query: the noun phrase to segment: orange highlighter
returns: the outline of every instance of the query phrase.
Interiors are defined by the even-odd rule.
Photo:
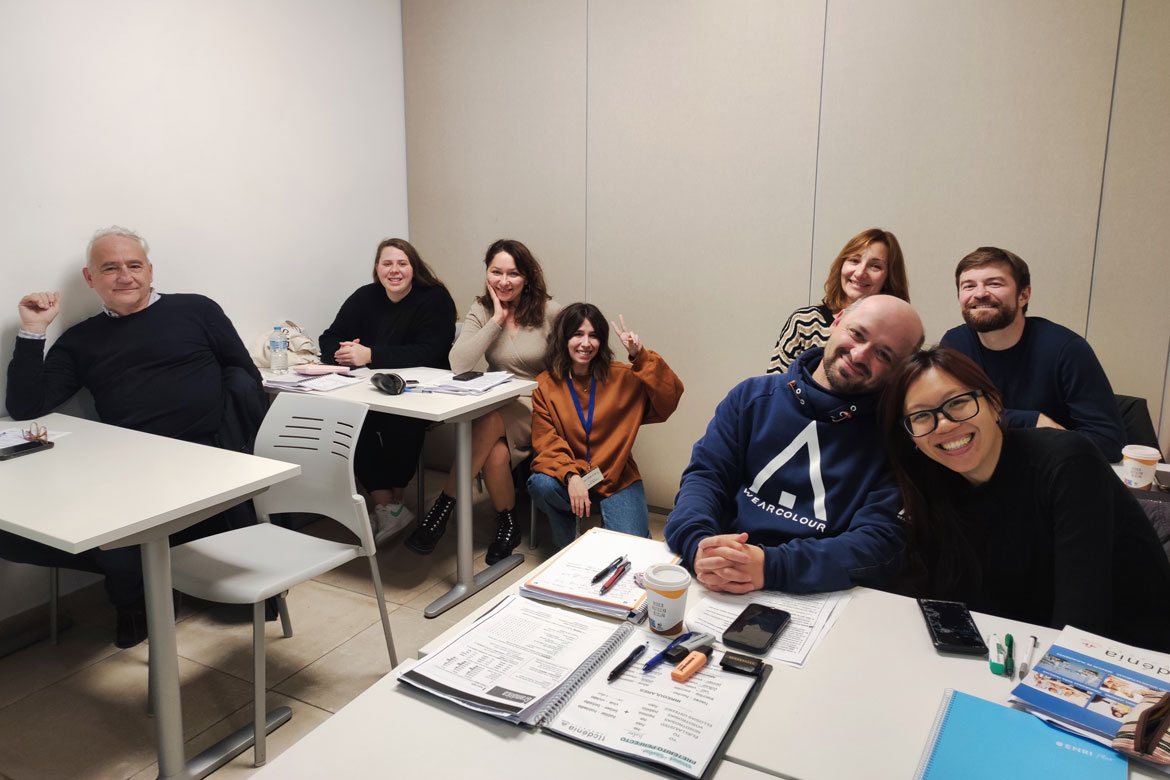
[[[693,651],[675,667],[671,674],[671,678],[676,682],[682,683],[687,681],[705,666],[713,650],[711,644]]]

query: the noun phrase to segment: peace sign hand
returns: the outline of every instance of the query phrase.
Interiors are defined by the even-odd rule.
[[[642,348],[638,335],[627,329],[625,324],[623,315],[619,315],[621,326],[619,327],[617,323],[611,321],[611,325],[617,334],[621,342],[625,347],[631,361],[635,358]]]

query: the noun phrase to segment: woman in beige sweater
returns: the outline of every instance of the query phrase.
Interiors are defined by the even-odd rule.
[[[492,371],[508,371],[521,378],[531,379],[544,370],[543,360],[551,324],[562,307],[549,299],[540,264],[523,243],[502,238],[490,246],[485,254],[486,278],[485,293],[474,300],[449,356],[452,371],[459,373],[472,370],[484,358]],[[520,531],[513,515],[516,495],[511,470],[531,454],[532,400],[527,394],[475,420],[472,429],[472,472],[481,472],[497,515],[497,534],[487,551],[486,562],[492,564],[510,555],[520,542]],[[454,507],[455,477],[452,467],[443,491],[406,541],[406,545],[420,554],[430,554],[442,536]]]

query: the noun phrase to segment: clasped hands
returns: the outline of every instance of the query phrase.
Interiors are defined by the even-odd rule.
[[[764,550],[758,546],[747,543],[748,533],[714,535],[701,540],[694,558],[693,567],[697,579],[710,590],[738,594],[762,589],[764,585]]]
[[[368,364],[372,358],[372,350],[360,344],[360,339],[353,340],[340,342],[340,347],[334,354],[334,359],[338,365],[359,367]]]

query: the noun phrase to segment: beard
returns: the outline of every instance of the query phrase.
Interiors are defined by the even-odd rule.
[[[992,309],[974,309],[970,306],[964,307],[963,316],[965,323],[981,334],[1006,328],[1015,320],[1018,310],[1018,306],[1007,306],[1001,303],[993,302],[996,308]],[[987,305],[987,302],[982,302],[978,305]]]
[[[827,351],[822,358],[826,377],[831,390],[841,394],[858,394],[873,391],[872,380],[866,367],[857,364],[853,364],[861,376],[854,378],[847,378],[840,373],[839,362],[848,355],[848,350],[841,348],[830,355]]]

